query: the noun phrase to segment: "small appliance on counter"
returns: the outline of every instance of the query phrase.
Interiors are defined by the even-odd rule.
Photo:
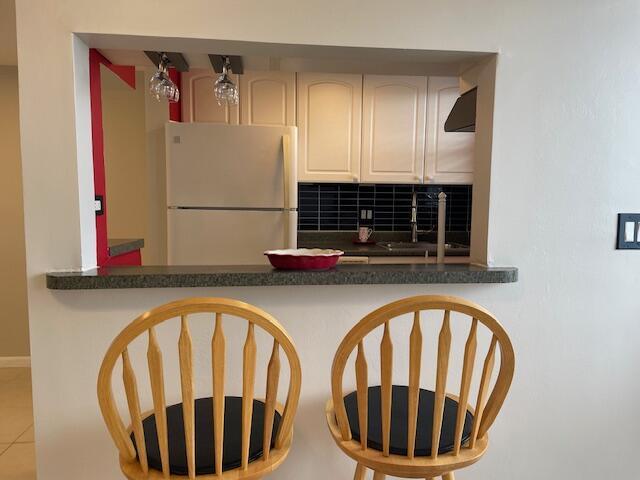
[[[167,190],[167,261],[169,265],[246,265],[267,263],[263,252],[270,249],[293,248],[297,247],[297,128],[272,126],[235,126],[206,123],[169,123],[165,125]]]

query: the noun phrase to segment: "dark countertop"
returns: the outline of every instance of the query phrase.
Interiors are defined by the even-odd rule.
[[[325,271],[296,271],[276,270],[268,265],[230,266],[153,266],[131,267],[105,267],[88,271],[62,272],[51,272],[46,275],[47,288],[62,290],[144,288],[203,287],[249,286],[332,285],[397,284],[508,283],[516,282],[518,278],[518,270],[514,267],[489,267],[471,264],[452,264],[358,265],[344,264]]]
[[[144,239],[108,239],[108,250],[109,256],[116,256],[131,252],[132,251],[138,250],[144,247]]]
[[[390,250],[375,243],[371,244],[357,244],[352,241],[344,240],[298,240],[298,248],[309,248],[336,249],[344,251],[346,256],[425,256],[425,251],[429,251],[429,256],[436,256],[437,248],[435,244],[426,249],[424,248],[405,248],[398,250]],[[459,247],[454,248],[445,248],[445,256],[469,256],[469,248]]]
[[[430,243],[429,247],[404,248],[396,250],[390,250],[377,244],[391,242],[410,242],[410,232],[393,232],[377,231],[373,233],[374,244],[358,244],[352,241],[358,236],[356,231],[298,231],[298,248],[307,248],[337,249],[344,251],[346,256],[390,257],[401,256],[425,256],[425,251],[429,252],[429,257],[436,256],[437,247],[436,243],[437,237],[436,232],[420,233],[418,240],[422,243]],[[452,246],[445,249],[445,256],[467,257],[470,255],[469,242],[470,238],[468,232],[446,232],[445,242]]]

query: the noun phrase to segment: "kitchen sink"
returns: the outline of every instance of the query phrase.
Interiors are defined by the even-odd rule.
[[[380,242],[376,244],[388,250],[427,250],[436,248],[436,244],[429,242],[412,242],[409,241],[405,242]]]
[[[437,243],[420,241],[418,242],[402,241],[404,242],[378,242],[377,245],[390,251],[415,250],[422,250],[437,251]],[[445,248],[449,250],[452,249],[468,249],[468,246],[455,243],[446,243]]]

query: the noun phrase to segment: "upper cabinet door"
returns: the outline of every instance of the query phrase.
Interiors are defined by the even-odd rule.
[[[427,89],[427,78],[415,76],[390,76],[364,75],[363,108],[362,175],[362,182],[388,182],[421,183],[423,178],[425,146],[425,132]]]
[[[295,115],[295,72],[265,71],[263,72],[246,72],[240,76],[240,113],[241,123],[246,125],[296,126]]]
[[[475,148],[475,132],[444,132],[444,124],[456,100],[460,94],[458,77],[429,77],[428,102],[426,173],[425,181],[429,183],[458,183],[469,184],[473,183]]]
[[[299,160],[298,177],[299,181],[330,182],[359,182],[360,168],[361,118],[362,98],[362,76],[346,74],[300,73],[297,75],[299,146],[298,144]]]
[[[182,74],[182,87],[181,91],[182,99],[182,114],[184,122],[205,122],[235,125],[239,124],[239,106],[218,105],[213,90],[214,82],[218,79],[219,75],[212,71],[203,69],[193,69]],[[238,84],[238,76],[233,74],[229,76],[234,83]]]

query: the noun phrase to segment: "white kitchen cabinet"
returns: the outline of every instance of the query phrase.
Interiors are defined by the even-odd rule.
[[[413,76],[365,75],[363,90],[363,123],[361,180],[365,182],[387,183],[421,183],[424,175],[425,132],[427,96],[427,77]]]
[[[297,121],[299,132],[298,156],[299,160],[298,177],[299,181],[328,182],[355,182],[360,181],[362,92],[362,76],[349,74],[297,73],[298,112]]]
[[[426,168],[425,181],[429,183],[446,184],[469,184],[473,183],[475,147],[475,132],[444,132],[444,124],[456,100],[460,94],[458,77],[429,77],[428,95],[427,140]]]
[[[232,106],[226,105],[220,106],[217,102],[213,91],[214,83],[220,75],[210,70],[200,69],[193,69],[182,74],[182,83],[181,87],[182,103],[182,116],[184,122],[201,122],[220,123],[234,125],[239,124],[239,109],[238,105]],[[234,83],[238,84],[238,75],[228,75]]]
[[[295,104],[296,96],[296,72],[270,71],[248,71],[240,76],[240,123],[246,125],[262,125],[295,126],[296,122],[295,116],[296,112]]]

